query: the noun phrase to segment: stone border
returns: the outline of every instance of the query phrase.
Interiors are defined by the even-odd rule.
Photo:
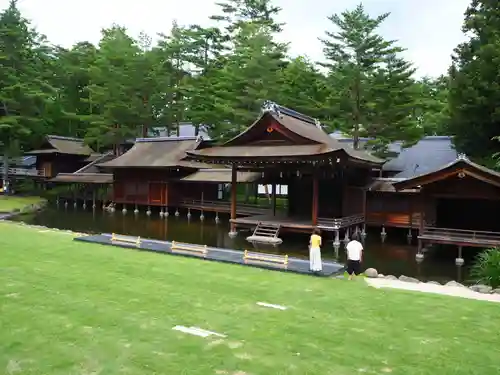
[[[48,204],[48,200],[44,199],[45,198],[40,198],[40,202],[31,204],[25,206],[20,209],[15,209],[9,212],[0,212],[0,220],[4,220],[17,216],[21,214],[26,214],[38,212],[44,209]]]
[[[48,232],[59,233],[70,234],[76,236],[80,236],[89,235],[86,233],[76,232],[69,230],[64,230],[55,228],[51,228],[46,226],[38,225],[27,224],[23,222],[18,222],[8,221],[9,225],[14,225],[32,229],[36,229],[40,232]]]
[[[465,288],[478,293],[485,294],[500,294],[500,288],[493,289],[493,287],[482,284],[477,284],[469,286],[464,285],[455,281],[450,281],[445,284],[442,284],[436,281],[423,282],[415,278],[402,275],[399,278],[395,276],[391,275],[387,275],[379,274],[377,270],[373,268],[368,268],[363,274],[368,278],[379,278],[389,280],[398,280],[404,282],[416,284],[421,284],[438,285],[450,287],[460,287]]]

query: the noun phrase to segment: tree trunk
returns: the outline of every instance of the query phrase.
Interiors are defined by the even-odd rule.
[[[4,151],[3,158],[3,171],[2,176],[3,174],[2,182],[3,182],[2,186],[4,191],[4,194],[8,194],[9,189],[8,188],[8,174],[9,164],[9,160],[8,156],[7,151]]]

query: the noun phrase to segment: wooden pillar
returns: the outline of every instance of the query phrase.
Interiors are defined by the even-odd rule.
[[[273,216],[276,216],[276,184],[277,183],[273,182],[272,187],[272,208]]]
[[[318,177],[316,173],[314,171],[313,175],[312,188],[313,188],[312,197],[312,223],[314,226],[317,225],[318,213]]]
[[[363,188],[362,191],[363,198],[362,205],[362,212],[364,219],[365,223],[367,218],[366,218],[367,196],[367,189]]]
[[[235,220],[236,218],[237,200],[237,172],[236,165],[232,164],[231,185],[231,220]],[[230,230],[232,233],[236,232],[236,228],[235,223],[231,221]]]
[[[424,228],[425,208],[425,204],[426,202],[424,192],[421,190],[419,194],[420,194],[420,209],[419,228],[419,235],[423,233]]]

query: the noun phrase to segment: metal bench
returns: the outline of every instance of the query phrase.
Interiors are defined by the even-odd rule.
[[[288,255],[269,254],[263,253],[253,252],[246,250],[244,252],[244,263],[247,264],[251,263],[264,265],[282,268],[287,269],[288,265]]]
[[[141,238],[139,237],[132,237],[117,235],[119,234],[112,233],[111,240],[112,243],[116,242],[120,243],[131,244],[135,245],[136,247],[140,247],[141,243]]]
[[[207,256],[207,245],[201,245],[172,241],[171,250],[175,253],[181,253],[205,257]]]

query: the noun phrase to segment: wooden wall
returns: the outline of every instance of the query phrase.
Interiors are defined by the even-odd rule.
[[[42,170],[46,173],[44,177],[52,178],[60,173],[71,173],[75,172],[83,167],[87,164],[84,160],[86,159],[86,156],[82,156],[61,154],[43,154],[37,155],[37,159],[36,166],[37,170]]]
[[[468,176],[464,177],[465,178],[454,177],[432,183],[424,186],[422,190],[427,196],[469,199],[490,199],[495,200],[500,199],[500,188],[493,185]]]
[[[170,172],[163,170],[138,170],[133,172],[124,170],[115,171],[113,186],[113,202],[121,204],[131,204],[155,206],[168,206],[175,207],[184,200],[202,200],[202,194],[205,201],[216,200],[217,198],[218,184],[190,182],[183,182],[178,179],[190,173],[186,171],[179,171],[175,170]]]
[[[420,209],[422,202],[421,196],[416,193],[375,192],[366,192],[366,224],[380,226],[410,228],[418,228],[420,221]],[[432,214],[432,204],[429,207],[429,219]]]

